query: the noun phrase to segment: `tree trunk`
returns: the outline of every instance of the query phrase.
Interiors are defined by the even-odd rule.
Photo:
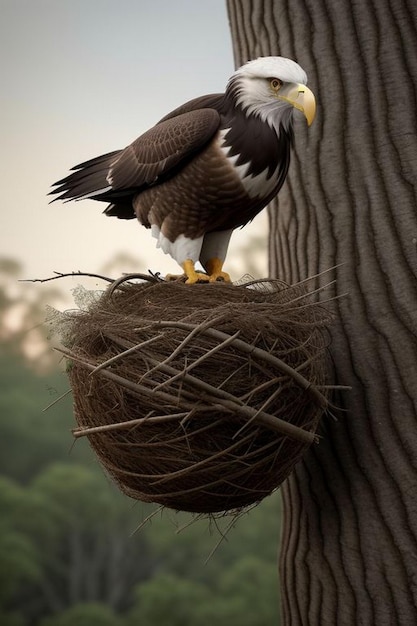
[[[416,111],[417,57],[416,51],[417,3],[405,0],[227,0],[237,66],[259,55],[280,55],[294,58],[309,74],[309,84],[318,99],[318,115],[311,129],[297,128],[291,169],[278,201],[270,205],[270,273],[291,283],[335,266],[335,282],[320,297],[338,296],[331,349],[335,381],[353,388],[336,400],[343,410],[336,421],[329,417],[323,418],[321,443],[310,450],[283,487],[284,521],[280,563],[284,625],[417,625],[417,336],[417,211],[416,206],[417,156]]]

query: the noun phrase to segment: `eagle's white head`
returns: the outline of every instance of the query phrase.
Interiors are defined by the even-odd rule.
[[[305,116],[310,126],[315,116],[316,107],[314,95],[306,85],[307,81],[307,76],[304,70],[294,61],[288,58],[271,56],[269,57],[261,57],[248,62],[237,70],[230,79],[226,90],[235,98],[236,103],[249,115],[257,115],[277,130],[279,124],[288,124],[293,112],[294,108],[300,110]]]

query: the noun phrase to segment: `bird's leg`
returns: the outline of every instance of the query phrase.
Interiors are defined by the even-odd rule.
[[[195,271],[194,261],[190,259],[186,259],[182,264],[183,269],[186,276],[187,277],[186,284],[194,284],[200,282],[205,282],[209,281],[209,276],[203,273]]]
[[[210,282],[222,281],[231,282],[230,277],[227,273],[222,271],[223,264],[226,257],[228,246],[233,229],[222,231],[214,231],[205,234],[199,258],[200,262],[209,275]]]
[[[169,254],[182,266],[184,273],[182,276],[166,276],[167,281],[175,279],[190,284],[201,282],[206,282],[210,279],[206,274],[195,270],[195,263],[198,262],[203,241],[204,235],[202,235],[193,239],[182,234],[172,242],[162,235],[162,240],[160,244],[164,252]]]
[[[231,282],[229,274],[223,271],[222,272],[223,262],[219,257],[214,257],[207,260],[205,267],[209,275],[209,282],[215,282],[219,280],[226,282]]]

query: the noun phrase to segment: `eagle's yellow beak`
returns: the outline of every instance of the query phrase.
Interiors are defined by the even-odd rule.
[[[306,85],[300,84],[293,84],[284,92],[280,92],[277,98],[287,101],[304,114],[306,118],[308,126],[310,126],[314,119],[316,114],[316,101],[313,93]]]

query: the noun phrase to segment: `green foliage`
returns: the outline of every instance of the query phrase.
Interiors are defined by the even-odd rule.
[[[218,583],[218,588],[221,593],[221,599],[216,607],[211,607],[212,612],[218,626],[223,624],[237,623],[241,626],[261,626],[265,624],[275,624],[279,623],[278,602],[278,586],[276,564],[266,563],[256,557],[248,557],[242,556],[234,565],[223,571]]]
[[[3,626],[26,626],[27,623],[23,616],[16,612],[4,612],[0,610],[0,624]]]
[[[161,574],[142,584],[137,591],[135,607],[129,614],[126,620],[126,626],[135,626],[139,624],[143,626],[191,626],[202,623],[200,619],[200,607],[210,601],[211,595],[207,587],[191,580],[177,577],[169,574]]]
[[[172,574],[159,574],[137,588],[135,607],[130,611],[126,620],[126,626],[135,626],[139,623],[143,626],[191,626],[197,623],[201,626],[229,626],[234,623],[243,626],[262,626],[279,622],[276,588],[270,581],[276,580],[276,568],[270,564],[266,565],[257,557],[242,557],[229,569],[220,569],[217,573],[217,578],[206,584],[187,578],[181,578]]]
[[[112,610],[102,604],[88,603],[76,605],[58,615],[54,615],[41,621],[39,626],[121,626],[121,621]]]
[[[69,386],[66,377],[60,372],[43,375],[38,374],[21,358],[7,348],[0,353],[0,413],[2,417],[0,424],[0,474],[10,476],[22,482],[27,482],[43,468],[51,462],[68,458],[70,452],[73,460],[83,460],[88,458],[89,454],[86,442],[81,442],[71,451],[72,441],[68,433],[73,424],[72,411],[72,400],[70,396],[64,398],[44,413],[44,409],[68,390]]]
[[[37,550],[29,538],[18,532],[15,532],[11,529],[6,529],[0,535],[0,602],[4,605],[8,603],[9,599],[17,595],[18,591],[24,584],[39,580],[40,576],[40,571]]]

